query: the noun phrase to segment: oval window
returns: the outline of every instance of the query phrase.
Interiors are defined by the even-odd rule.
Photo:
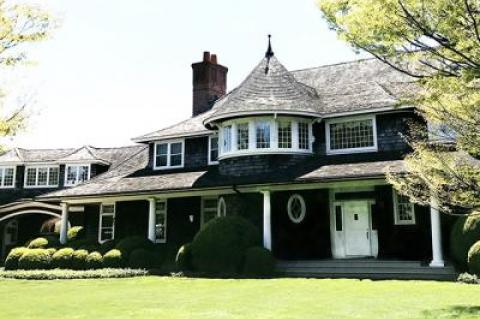
[[[295,194],[289,198],[287,207],[288,215],[291,221],[298,224],[304,220],[306,213],[306,206],[305,201],[301,195]]]

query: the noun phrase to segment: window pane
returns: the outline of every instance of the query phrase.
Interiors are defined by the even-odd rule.
[[[47,185],[48,172],[48,168],[44,167],[40,168],[38,168],[38,178],[37,185],[39,186],[43,186]]]
[[[168,144],[157,144],[156,147],[156,155],[167,155],[168,151]]]
[[[238,136],[237,140],[237,144],[238,150],[244,150],[249,148],[249,128],[248,124],[239,124],[237,127],[237,136]]]
[[[170,147],[171,147],[171,152],[169,153],[174,154],[181,154],[182,152],[182,143],[172,143]]]
[[[223,151],[225,152],[229,152],[231,151],[232,135],[231,137],[232,133],[231,131],[232,127],[231,126],[227,126],[223,128]]]
[[[309,127],[308,123],[304,123],[300,122],[299,124],[298,122],[299,144],[299,148],[302,149],[306,150],[310,149],[309,143],[310,139],[309,135]]]
[[[256,125],[256,147],[260,149],[265,148],[270,148],[270,123],[268,122],[258,122]]]
[[[13,186],[14,182],[14,168],[6,168],[4,174],[4,181],[3,186]],[[0,183],[1,185],[1,180],[2,178],[0,175]],[[0,171],[1,173],[1,168]]]
[[[26,185],[29,186],[35,186],[36,184],[36,172],[37,172],[36,168],[27,168],[27,170],[26,175],[27,173],[26,181]]]
[[[167,155],[159,155],[161,156],[156,156],[156,166],[159,167],[167,166]]]
[[[75,185],[77,181],[77,171],[78,167],[76,166],[68,166],[67,169],[67,185]]]
[[[218,137],[211,137],[210,140],[210,161],[214,162],[218,160]]]
[[[89,166],[79,166],[78,168],[79,172],[78,177],[78,181],[76,182],[80,183],[85,181],[88,180],[89,170]]]
[[[49,185],[51,186],[55,186],[59,184],[59,168],[57,167],[51,167],[49,170]]]
[[[114,212],[114,205],[103,205],[102,208],[102,213],[105,214],[113,214]]]
[[[361,120],[330,124],[330,149],[334,150],[343,149],[363,148],[368,147],[374,147],[373,119],[367,119],[365,120]]]
[[[292,138],[291,123],[289,122],[279,122],[278,125],[278,147],[281,148],[291,148],[292,146]]]
[[[182,155],[180,154],[178,155],[171,155],[170,160],[170,166],[181,166],[182,164]]]

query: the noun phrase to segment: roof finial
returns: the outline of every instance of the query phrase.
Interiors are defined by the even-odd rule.
[[[265,55],[267,57],[265,58],[270,58],[274,56],[274,53],[272,49],[271,42],[271,34],[269,34],[268,37],[268,49]]]

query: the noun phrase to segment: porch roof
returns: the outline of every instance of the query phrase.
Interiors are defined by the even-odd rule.
[[[119,195],[130,195],[179,191],[199,190],[234,186],[294,184],[326,182],[359,179],[384,178],[387,171],[400,172],[405,171],[404,161],[399,160],[385,161],[327,165],[307,168],[303,167],[296,171],[281,172],[263,176],[257,175],[237,177],[220,175],[217,167],[211,167],[207,170],[186,172],[159,173],[154,175],[147,175],[145,170],[126,163],[118,170],[113,170],[79,186],[49,193],[39,196],[38,199],[93,197]],[[149,160],[140,152],[136,158],[132,158],[130,162],[142,161],[145,168]]]

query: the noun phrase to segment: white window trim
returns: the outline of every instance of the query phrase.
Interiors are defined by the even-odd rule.
[[[184,167],[185,159],[185,140],[183,139],[177,139],[175,140],[168,140],[156,142],[154,144],[154,170],[164,170],[182,168]],[[181,165],[171,166],[171,144],[175,144],[176,143],[181,143],[182,147],[181,162]],[[161,145],[162,144],[167,144],[167,165],[165,166],[157,166],[157,145]]]
[[[236,119],[223,122],[219,129],[219,141],[222,141],[219,145],[219,159],[241,156],[256,155],[279,154],[313,154],[313,145],[314,139],[312,126],[314,121],[295,117],[277,116],[264,117],[256,117]],[[270,148],[256,148],[256,124],[259,122],[269,122],[270,126]],[[292,148],[278,148],[278,122],[287,122],[287,121],[291,122],[291,128]],[[238,136],[237,124],[248,124],[249,130],[249,145],[248,149],[240,150],[237,147]],[[309,149],[300,149],[299,144],[298,123],[300,122],[308,123],[309,129]],[[230,151],[226,152],[225,151],[223,146],[223,128],[227,126],[232,126],[232,139],[231,137],[232,146]]]
[[[43,188],[54,188],[59,187],[60,179],[60,166],[43,166],[39,165],[37,166],[25,166],[24,177],[24,188],[28,189]],[[42,168],[47,168],[47,184],[45,185],[38,185],[38,181],[39,169]],[[36,175],[35,179],[36,181],[35,185],[27,185],[27,173],[28,169],[35,169],[36,171]],[[53,168],[57,168],[58,170],[58,180],[57,184],[52,185],[48,184],[50,183],[50,169],[52,169]]]
[[[294,194],[290,196],[290,197],[287,204],[287,210],[288,216],[291,222],[298,224],[302,222],[305,218],[306,214],[306,204],[304,199],[302,195],[296,194]],[[291,206],[294,199],[299,199],[301,206],[301,213],[299,217],[297,218],[292,215]]]
[[[370,116],[348,117],[331,119],[325,120],[326,150],[327,155],[348,154],[358,153],[373,152],[377,152],[378,150],[377,131],[376,118],[375,114]],[[373,137],[374,145],[370,147],[354,148],[343,149],[331,150],[330,139],[330,125],[333,124],[348,122],[366,120],[368,119],[372,121]]]
[[[157,207],[158,207],[157,203],[162,202],[165,204],[165,208],[162,212],[164,213],[165,217],[165,224],[164,228],[165,234],[165,238],[161,239],[158,239],[155,233],[155,243],[159,243],[163,244],[167,243],[168,231],[167,233],[168,225],[168,201],[165,199],[156,199],[155,208],[155,226],[156,228],[157,220]]]
[[[227,214],[227,207],[226,202],[224,197],[220,197],[218,200],[217,207],[217,217],[225,217]],[[223,209],[223,213],[222,211]]]
[[[218,135],[210,135],[208,139],[208,165],[217,165],[219,164],[218,157],[220,155],[220,140]],[[218,156],[217,155],[217,160],[212,160],[211,155],[211,144],[212,138],[217,138],[217,152]]]
[[[218,216],[218,196],[205,196],[201,198],[201,206],[200,227],[203,228],[206,223],[205,220],[205,212],[206,210],[205,205],[205,201],[208,200],[216,200],[217,202],[217,206],[215,207],[216,213],[217,218]]]
[[[395,225],[415,225],[416,223],[415,209],[415,205],[413,203],[409,203],[412,207],[412,213],[413,211],[412,219],[410,220],[400,220],[399,215],[398,205],[399,203],[398,199],[399,195],[397,191],[394,189],[392,189],[393,202],[394,220]]]
[[[100,209],[99,217],[98,232],[98,242],[102,244],[108,241],[113,240],[115,239],[115,235],[116,215],[116,203],[114,202],[106,202],[101,204]],[[112,234],[112,238],[110,239],[105,240],[101,240],[102,222],[103,215],[104,216],[111,216],[113,217]],[[113,213],[103,213],[103,210],[104,206],[113,206]]]
[[[1,170],[3,171],[2,177],[0,180],[0,189],[10,189],[15,188],[16,182],[16,166],[1,166],[0,169]],[[4,185],[5,175],[5,170],[7,170],[8,169],[13,169],[13,181],[12,185],[8,185],[6,186]]]
[[[79,184],[79,172],[78,167],[81,166],[88,166],[88,172],[87,181],[91,179],[91,168],[92,168],[90,163],[71,163],[73,164],[69,164],[65,165],[64,180],[64,186],[67,187],[73,187]],[[68,184],[67,182],[68,176],[67,172],[69,167],[77,167],[76,176],[76,183],[74,184]]]

